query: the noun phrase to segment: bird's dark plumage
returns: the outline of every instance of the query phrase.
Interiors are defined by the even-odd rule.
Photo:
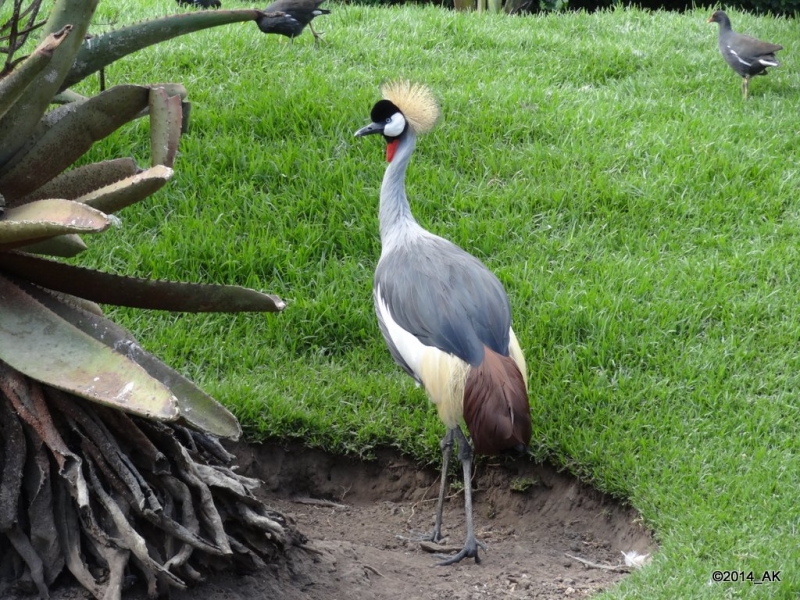
[[[743,78],[742,90],[746,99],[747,95],[749,78],[754,76],[767,74],[767,68],[780,65],[774,54],[783,48],[782,46],[759,40],[755,38],[734,32],[729,18],[724,11],[715,11],[708,20],[709,23],[713,22],[719,24],[719,30],[718,43],[721,54],[728,65]]]
[[[512,451],[518,454],[524,454],[531,437],[532,426],[526,385],[521,372],[512,358],[485,347],[484,357],[480,364],[470,370],[465,387],[463,403],[463,416],[471,437],[475,452],[479,454],[494,455]]]
[[[204,8],[221,8],[221,4],[220,0],[177,0],[179,5],[187,5],[195,7]]]
[[[267,24],[263,17],[257,21],[259,28],[268,33],[278,33],[287,37],[293,38],[300,35],[305,27],[309,26],[317,42],[322,32],[316,32],[310,22],[318,15],[330,14],[330,10],[319,8],[325,0],[277,0],[264,9],[264,13],[283,13],[291,17],[293,21],[289,22],[277,28],[270,23],[270,28],[267,32],[263,26]]]

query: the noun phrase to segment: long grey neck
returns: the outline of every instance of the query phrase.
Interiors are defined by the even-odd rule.
[[[379,218],[382,247],[392,246],[400,238],[414,230],[420,229],[411,212],[405,189],[405,176],[408,163],[415,147],[416,137],[413,131],[409,128],[401,138],[392,161],[386,169],[381,188],[380,199]]]

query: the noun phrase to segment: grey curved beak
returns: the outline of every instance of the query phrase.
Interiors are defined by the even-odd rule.
[[[354,133],[354,136],[359,137],[368,135],[373,134],[383,133],[385,125],[380,123],[375,123],[373,122],[361,128]]]

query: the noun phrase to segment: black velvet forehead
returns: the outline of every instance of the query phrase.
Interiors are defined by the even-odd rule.
[[[396,113],[401,112],[399,108],[395,104],[388,100],[382,99],[373,106],[370,117],[373,123],[382,123],[393,116]]]

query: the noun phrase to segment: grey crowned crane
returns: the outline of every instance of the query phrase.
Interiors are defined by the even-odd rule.
[[[441,541],[442,513],[449,462],[456,439],[463,470],[467,537],[462,550],[438,564],[448,565],[469,557],[480,563],[477,547],[486,548],[476,539],[472,516],[471,477],[473,451],[459,424],[465,422],[476,453],[491,455],[511,451],[524,453],[532,435],[525,359],[511,327],[510,303],[501,282],[477,259],[454,244],[423,229],[413,217],[405,191],[405,173],[418,136],[431,130],[439,117],[439,106],[428,87],[400,80],[381,87],[383,98],[372,107],[370,124],[356,131],[355,136],[382,134],[387,143],[387,166],[380,192],[379,222],[382,250],[374,278],[373,297],[379,325],[394,360],[425,389],[448,430],[441,443],[443,462],[434,529],[430,537],[435,542]]]
[[[749,79],[754,76],[767,74],[767,68],[781,66],[775,56],[776,52],[784,48],[779,45],[762,41],[733,31],[730,20],[726,13],[718,10],[714,12],[708,20],[709,23],[719,23],[718,42],[719,49],[727,64],[738,74],[743,78],[742,85],[743,96],[747,100]]]

